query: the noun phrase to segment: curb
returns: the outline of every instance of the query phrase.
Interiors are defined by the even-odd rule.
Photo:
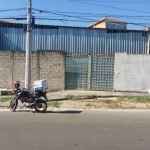
[[[54,112],[59,113],[63,113],[67,112],[70,113],[68,112],[73,113],[80,113],[86,111],[97,111],[112,112],[150,112],[150,110],[144,109],[133,109],[135,110],[131,109],[77,109],[71,108],[73,109],[62,108],[64,109],[47,109],[47,112],[45,113],[56,113]],[[21,112],[19,111],[30,112],[34,112],[34,109],[16,109],[15,113],[16,112]],[[5,109],[0,109],[0,112],[5,112],[5,111],[13,113],[14,112],[9,111],[11,110],[9,109],[3,108]]]

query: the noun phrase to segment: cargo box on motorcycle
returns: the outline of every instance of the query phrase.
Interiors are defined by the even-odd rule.
[[[43,92],[47,91],[45,90],[48,89],[48,85],[47,80],[43,79],[44,80],[40,80],[34,81],[34,91],[37,92],[43,91]]]

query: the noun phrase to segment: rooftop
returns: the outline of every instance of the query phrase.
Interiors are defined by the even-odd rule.
[[[95,25],[96,25],[102,22],[108,21],[116,23],[117,22],[118,23],[125,24],[129,24],[127,22],[123,21],[110,18],[105,18],[107,17],[103,18],[98,21],[94,23],[87,27],[89,27],[89,28],[94,26]]]
[[[7,20],[0,20],[0,23],[9,23],[13,24],[17,24],[19,23],[9,21]]]

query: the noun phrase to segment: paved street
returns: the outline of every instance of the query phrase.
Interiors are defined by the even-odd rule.
[[[67,150],[150,150],[150,111],[142,110],[127,111],[117,110],[109,110],[75,111],[50,111],[44,114],[34,113],[31,111],[27,111],[21,110],[18,112],[13,113],[5,110],[0,110],[0,149],[3,150]]]

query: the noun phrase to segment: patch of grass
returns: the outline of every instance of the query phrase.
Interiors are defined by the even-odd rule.
[[[84,106],[91,107],[93,105],[90,103],[88,103]]]
[[[97,102],[100,103],[102,102],[102,100],[96,99]]]
[[[94,108],[101,108],[101,106],[96,106],[95,104]]]
[[[0,102],[6,102],[11,100],[13,98],[9,97],[1,97],[0,100]]]
[[[66,99],[70,100],[74,100],[76,96],[74,95],[66,95],[65,98]]]
[[[106,99],[108,100],[104,100],[101,102],[109,104],[114,103],[112,100]]]
[[[119,96],[118,99],[120,101],[124,101],[129,100],[134,102],[145,103],[150,102],[150,97],[146,96]]]
[[[134,97],[134,99],[133,99],[135,102],[144,103],[150,102],[150,97],[146,96],[137,96],[139,97]]]
[[[133,99],[133,96],[127,96],[125,97],[129,100]]]
[[[47,105],[51,107],[54,107],[59,108],[60,107],[60,103],[58,102],[48,102]]]
[[[123,96],[119,96],[118,99],[120,101],[125,101],[125,98],[127,97]]]
[[[89,99],[94,99],[98,96],[94,95],[87,95],[86,98]]]
[[[109,108],[116,109],[114,108],[118,109],[123,107],[121,106],[116,102],[112,103],[113,104],[106,106]]]
[[[7,106],[8,109],[10,109],[10,106]]]

